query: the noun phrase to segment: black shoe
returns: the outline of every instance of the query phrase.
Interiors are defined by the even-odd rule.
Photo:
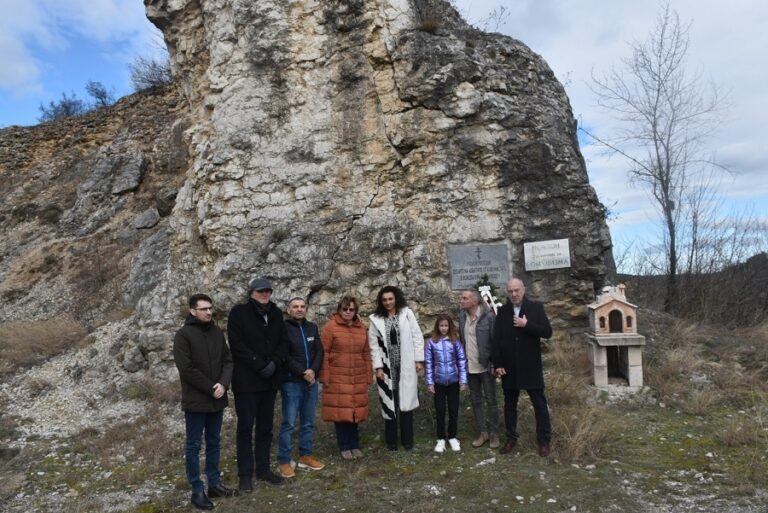
[[[499,449],[500,454],[507,454],[513,451],[514,448],[516,444],[516,440],[514,439],[508,439],[504,445],[502,446],[500,450]]]
[[[224,486],[221,484],[217,484],[219,485],[209,486],[207,491],[209,498],[227,497],[231,497],[239,495],[238,491]]]
[[[239,481],[238,489],[242,492],[249,493],[253,491],[252,481],[251,477],[245,476],[240,476]]]
[[[398,449],[397,445],[392,445],[388,444],[387,447],[388,450],[391,451],[397,451]]]
[[[214,509],[214,505],[206,495],[205,492],[193,492],[191,496],[191,504],[197,508],[205,510],[210,510]]]
[[[550,454],[551,450],[551,446],[549,441],[544,441],[538,444],[538,452],[539,456],[544,457],[548,457]]]
[[[278,485],[283,483],[284,479],[283,477],[277,474],[270,471],[266,471],[268,472],[261,474],[259,474],[255,477],[259,480],[265,481],[269,483],[274,485]]]

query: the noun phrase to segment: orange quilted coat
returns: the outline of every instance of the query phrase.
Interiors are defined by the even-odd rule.
[[[373,382],[371,356],[365,327],[359,319],[348,325],[338,313],[334,313],[331,319],[323,328],[321,338],[324,350],[324,359],[320,374],[320,380],[323,385],[322,401],[323,405],[322,419],[327,421],[359,423],[368,419],[368,388]]]

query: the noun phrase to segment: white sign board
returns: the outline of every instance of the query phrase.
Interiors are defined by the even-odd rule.
[[[567,268],[571,266],[569,246],[569,239],[552,240],[524,243],[524,249],[525,267],[526,271],[533,271],[549,269]]]

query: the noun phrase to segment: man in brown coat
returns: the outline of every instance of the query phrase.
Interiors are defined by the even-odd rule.
[[[212,321],[212,299],[204,294],[194,294],[189,299],[190,313],[184,325],[175,335],[173,349],[174,360],[179,373],[182,391],[182,407],[185,413],[186,431],[185,462],[187,478],[193,490],[191,502],[196,508],[209,510],[215,507],[208,497],[222,497],[236,495],[236,491],[221,485],[219,465],[220,453],[220,434],[223,418],[223,410],[228,405],[227,392],[233,371],[233,361],[222,332]],[[208,483],[207,496],[200,475],[199,455],[203,432],[205,436],[206,452],[205,471]]]

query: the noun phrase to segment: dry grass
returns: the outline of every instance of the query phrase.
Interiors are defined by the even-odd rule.
[[[178,405],[180,401],[180,391],[179,384],[156,380],[146,376],[141,379],[128,384],[121,390],[121,394],[125,399],[145,401],[153,406],[159,406]]]
[[[681,406],[684,411],[689,414],[699,416],[709,415],[714,407],[715,408],[721,400],[722,396],[718,390],[710,388],[706,389],[697,389],[690,392],[682,402]]]
[[[81,347],[86,343],[86,329],[74,319],[61,318],[50,320],[7,323],[0,325],[0,376],[14,372],[20,367],[25,367],[43,362],[66,350]]]
[[[611,440],[615,438],[612,433],[615,428],[603,406],[592,404],[589,386],[591,379],[591,364],[582,340],[560,342],[552,345],[547,355],[549,371],[547,378],[547,395],[551,410],[554,434],[553,441],[557,457],[564,462],[580,461],[587,457],[595,457],[607,450]]]

